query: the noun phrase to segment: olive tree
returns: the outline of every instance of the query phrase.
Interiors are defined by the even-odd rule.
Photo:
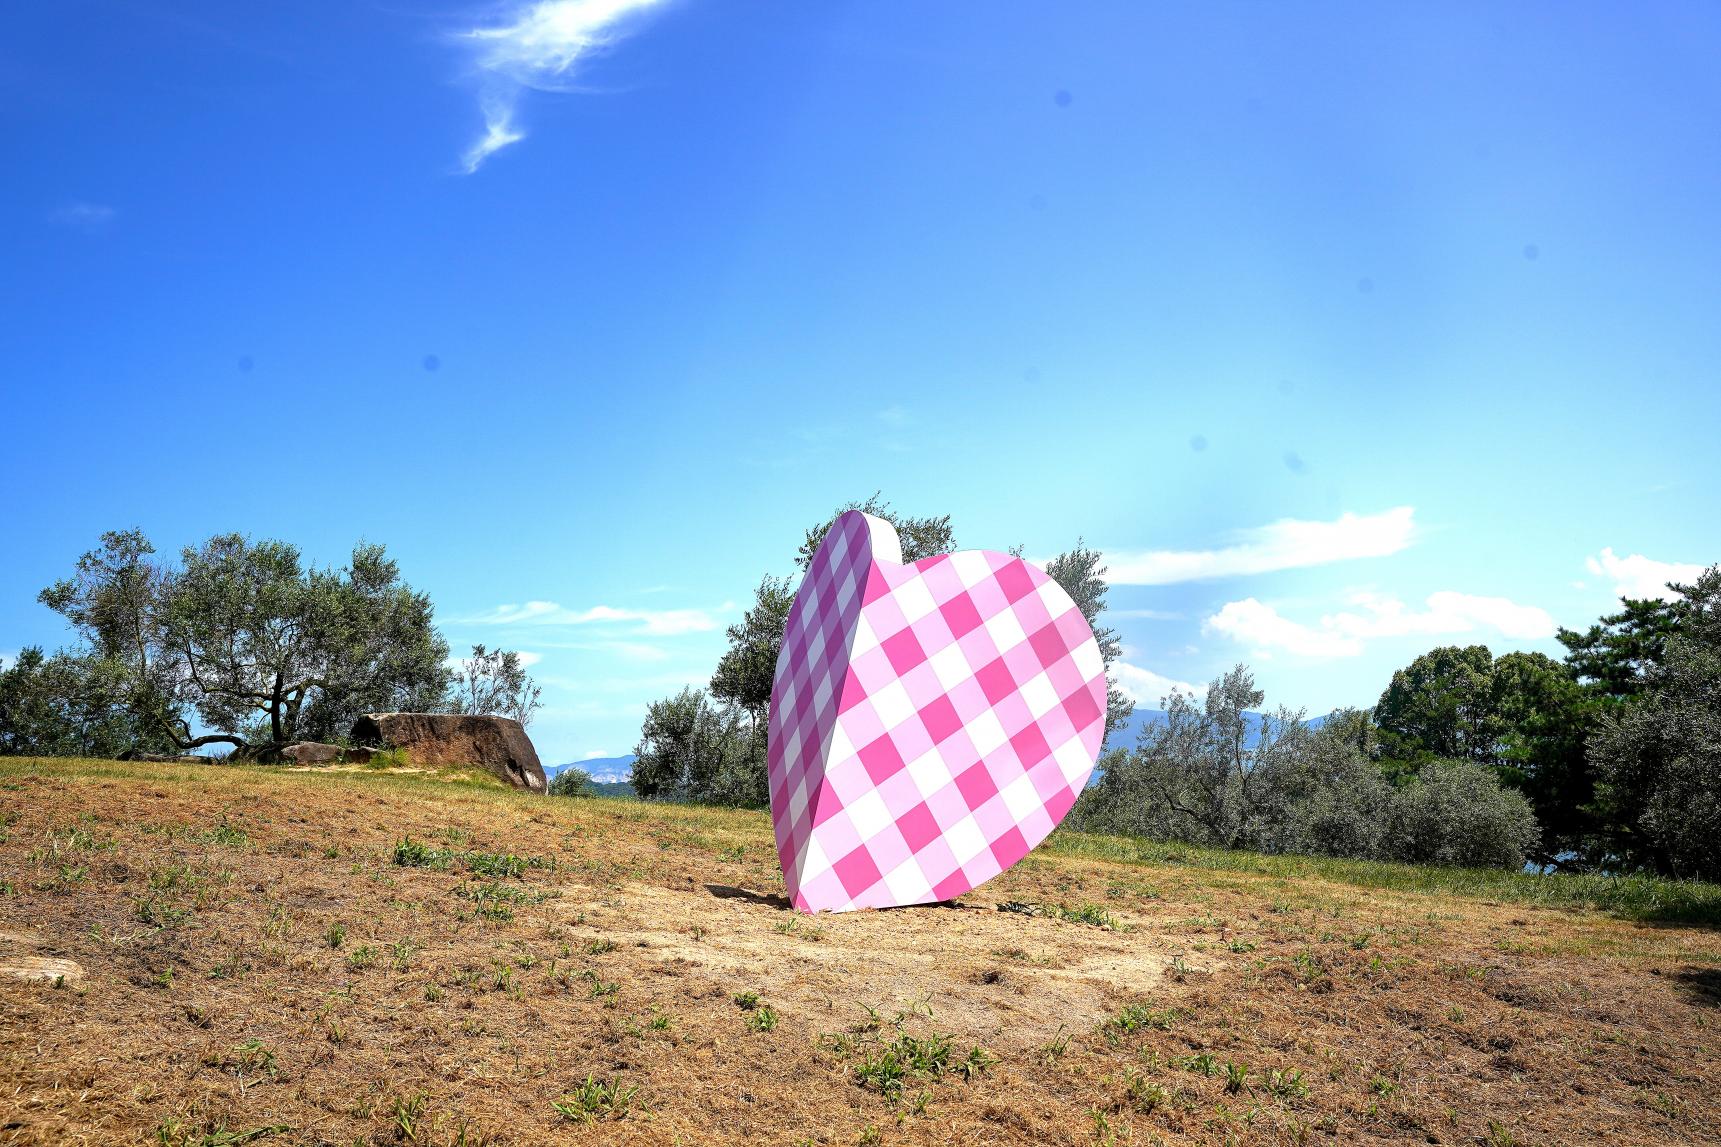
[[[526,672],[523,657],[517,651],[491,650],[482,644],[473,645],[471,657],[461,661],[454,673],[449,702],[450,711],[455,713],[511,717],[526,727],[540,705],[541,688]]]
[[[788,577],[777,578],[766,574],[757,587],[754,606],[745,611],[742,621],[727,628],[728,648],[721,657],[711,679],[710,690],[714,698],[738,705],[748,713],[753,730],[762,736],[766,725],[776,665],[795,591]]]
[[[103,708],[115,711],[102,724],[125,742],[110,755],[123,751],[181,751],[230,739],[219,735],[195,737],[186,719],[182,672],[162,646],[161,619],[170,570],[154,557],[154,547],[140,530],[104,532],[97,547],[79,557],[73,576],[54,583],[40,592],[38,601],[62,615],[84,644],[77,654],[57,655],[46,668],[66,712],[87,707],[90,696],[101,695]]]
[[[770,801],[763,740],[744,725],[744,712],[736,705],[713,707],[704,691],[687,687],[677,695],[650,704],[636,749],[631,781],[638,795],[645,799],[678,800],[745,807],[764,807]]]
[[[376,545],[356,545],[349,566],[337,570],[305,568],[296,546],[274,540],[255,541],[229,533],[182,551],[182,568],[171,575],[164,592],[163,647],[182,670],[193,706],[203,723],[227,732],[245,751],[267,757],[297,738],[334,738],[365,711],[438,708],[447,684],[447,644],[434,629],[429,598],[400,582],[398,566]]]
[[[1169,837],[1221,848],[1270,846],[1274,827],[1285,820],[1284,791],[1273,782],[1289,773],[1310,734],[1299,714],[1283,709],[1265,719],[1252,712],[1265,700],[1247,667],[1240,664],[1211,683],[1203,703],[1177,690],[1164,700],[1165,722],[1144,728],[1137,746],[1132,752],[1108,754],[1100,782],[1084,794],[1076,812],[1079,826],[1094,830]]]
[[[1428,762],[1396,792],[1384,846],[1391,858],[1411,863],[1461,867],[1520,869],[1539,838],[1539,831],[1531,806],[1521,792],[1503,787],[1493,770],[1472,761],[1438,760]]]
[[[8,666],[0,667],[0,755],[115,757],[142,748],[153,750],[173,748],[147,714],[136,705],[132,674],[126,663],[89,654],[81,655],[61,652],[48,656],[38,647],[25,648]]]
[[[561,769],[550,781],[547,788],[547,794],[551,796],[576,797],[593,795],[593,778],[587,771],[570,765]]]
[[[876,492],[863,501],[852,501],[841,506],[824,522],[807,530],[805,538],[798,551],[796,563],[803,572],[809,568],[813,557],[831,527],[842,513],[858,510],[889,522],[895,529],[900,543],[903,562],[908,563],[954,551],[956,547],[950,516],[913,518],[900,513]]]

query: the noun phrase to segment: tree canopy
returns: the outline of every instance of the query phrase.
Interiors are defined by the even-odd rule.
[[[952,529],[950,516],[915,518],[902,514],[883,499],[880,492],[876,492],[863,501],[852,501],[839,507],[823,522],[807,530],[796,556],[796,565],[803,573],[809,568],[813,557],[831,527],[840,515],[851,510],[858,510],[889,522],[896,530],[905,564],[941,554],[953,552],[957,547]]]
[[[1616,827],[1614,863],[1647,867],[1665,875],[1721,881],[1721,567],[1710,567],[1691,586],[1681,587],[1681,598],[1669,612],[1676,627],[1665,635],[1654,657],[1642,664],[1642,679],[1632,695],[1605,710],[1587,747],[1596,768],[1602,814]],[[1601,687],[1611,691],[1617,682],[1598,677]]]
[[[39,725],[28,738],[13,731],[14,751],[52,752],[71,740],[108,752],[185,751],[222,742],[247,755],[269,758],[295,739],[338,739],[362,713],[383,710],[438,710],[446,705],[448,647],[434,626],[431,601],[402,580],[398,566],[380,545],[358,544],[345,568],[308,568],[292,544],[223,533],[182,551],[177,566],[158,561],[149,539],[136,530],[111,532],[78,561],[74,575],[42,590],[40,601],[63,616],[82,641],[82,650],[49,658],[36,655],[7,672],[13,711],[40,715],[53,709],[17,699],[51,694],[60,714],[57,734]]]
[[[506,716],[519,721],[522,726],[529,725],[535,712],[541,707],[541,689],[525,671],[525,662],[518,652],[487,648],[483,643],[472,646],[471,656],[459,663],[454,672],[448,707],[454,713]]]

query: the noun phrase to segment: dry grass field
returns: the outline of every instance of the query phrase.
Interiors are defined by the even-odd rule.
[[[1343,879],[1316,865],[1230,869],[1163,850],[1144,860],[1085,838],[1062,837],[956,905],[811,918],[786,909],[765,815],[531,796],[426,776],[8,759],[0,772],[0,1144],[680,1144],[1193,1143],[1688,1144],[1716,1139],[1721,1078],[1721,931],[1449,887],[1433,893]]]

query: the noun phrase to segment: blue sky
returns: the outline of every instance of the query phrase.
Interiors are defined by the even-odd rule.
[[[732,0],[247,5],[142,0],[22,6],[0,51],[0,419],[5,427],[0,656],[65,635],[34,597],[106,529],[140,526],[166,551],[227,529],[294,540],[316,563],[340,563],[358,537],[386,543],[459,646],[480,640],[532,653],[548,704],[533,730],[547,761],[628,751],[647,700],[704,679],[759,575],[789,572],[801,531],[841,502],[878,490],[908,513],[952,513],[961,545],[1054,554],[1082,536],[1111,556],[1126,685],[1145,700],[1248,659],[1273,701],[1316,710],[1375,700],[1395,666],[1450,640],[1557,652],[1552,626],[1588,624],[1619,593],[1721,559],[1717,514],[1721,265],[1721,82],[1713,67],[1721,14],[1713,5],[1283,5],[760,3]]]

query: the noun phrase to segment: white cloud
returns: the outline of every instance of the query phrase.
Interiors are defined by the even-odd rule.
[[[1322,625],[1359,638],[1387,637],[1414,634],[1462,633],[1478,628],[1492,628],[1508,638],[1531,640],[1552,637],[1557,628],[1549,613],[1538,607],[1517,604],[1506,598],[1466,594],[1453,591],[1439,591],[1426,598],[1426,611],[1413,612],[1395,597],[1360,591],[1351,595],[1350,602],[1366,611],[1362,614],[1342,613],[1323,617]]]
[[[611,755],[601,748],[595,750],[589,750],[584,753],[583,759],[589,760],[603,758]]]
[[[1330,658],[1356,655],[1362,651],[1362,643],[1355,638],[1320,630],[1282,617],[1274,608],[1252,597],[1227,604],[1205,623],[1204,628],[1214,630],[1239,642],[1253,645],[1258,653],[1279,649],[1302,656]]]
[[[1117,688],[1137,703],[1146,707],[1157,707],[1166,696],[1175,691],[1196,696],[1205,695],[1206,687],[1172,679],[1150,670],[1119,660],[1113,662],[1110,669]]]
[[[102,228],[112,222],[116,215],[115,209],[109,205],[79,201],[74,201],[61,206],[50,213],[49,218],[53,223],[93,231]]]
[[[515,111],[524,90],[570,91],[578,64],[619,40],[617,26],[634,13],[655,5],[661,0],[537,0],[515,7],[507,22],[494,26],[473,28],[457,36],[471,51],[480,89],[480,105],[485,121],[485,132],[463,156],[463,171],[473,173],[495,152],[525,138],[525,132],[515,125]]]
[[[1586,566],[1592,574],[1613,580],[1615,592],[1621,597],[1642,600],[1655,599],[1673,602],[1679,595],[1666,587],[1668,582],[1690,585],[1701,575],[1704,567],[1695,564],[1657,561],[1640,554],[1619,558],[1611,548],[1604,548],[1599,555],[1586,558]]]
[[[699,609],[644,610],[597,605],[583,610],[575,610],[550,601],[530,601],[525,603],[500,605],[488,613],[457,620],[452,624],[474,626],[576,626],[600,624],[617,624],[629,626],[631,631],[652,636],[673,636],[714,630],[721,624],[713,612]],[[726,603],[717,613],[732,609],[732,604]]]
[[[467,174],[473,174],[491,154],[525,138],[524,132],[513,127],[514,102],[512,98],[503,99],[489,92],[480,102],[485,118],[485,134],[472,145],[462,158],[462,169]]]
[[[1422,610],[1411,609],[1396,597],[1358,590],[1347,599],[1357,610],[1326,614],[1313,626],[1287,618],[1253,597],[1228,603],[1203,626],[1254,647],[1259,656],[1277,650],[1312,658],[1350,657],[1362,653],[1367,640],[1412,635],[1448,635],[1490,630],[1512,639],[1535,640],[1552,636],[1557,628],[1551,616],[1539,607],[1518,604],[1506,598],[1442,591],[1429,595]]]
[[[1367,516],[1347,512],[1331,522],[1288,519],[1240,532],[1234,544],[1214,550],[1188,551],[1107,552],[1108,580],[1115,585],[1157,585],[1306,567],[1353,559],[1386,556],[1407,548],[1414,534],[1414,507],[1405,506]]]

